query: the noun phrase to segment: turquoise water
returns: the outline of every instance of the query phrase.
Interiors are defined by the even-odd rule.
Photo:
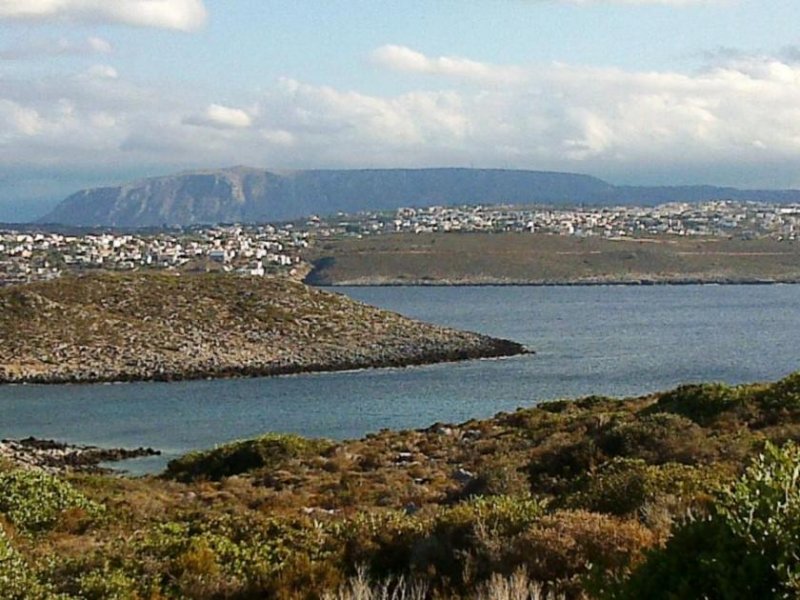
[[[150,446],[163,450],[164,456],[128,462],[130,472],[159,470],[169,458],[187,451],[269,431],[294,432],[312,436],[350,438],[383,428],[414,428],[487,416],[548,399],[595,394],[623,396],[668,388],[683,382],[717,380],[731,383],[775,379],[800,368],[797,334],[800,329],[800,285],[749,286],[464,287],[422,287],[338,288],[351,297],[421,319],[520,341],[536,350],[537,355],[412,368],[235,380],[78,386],[0,386],[0,437],[39,436],[79,443],[127,447]]]

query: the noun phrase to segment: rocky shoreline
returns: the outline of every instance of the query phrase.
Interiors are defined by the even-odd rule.
[[[0,290],[0,367],[0,383],[50,384],[180,380],[235,377],[253,377],[385,367],[399,367],[482,358],[494,358],[532,353],[522,345],[512,341],[426,324],[290,281],[217,276],[135,275],[107,275],[60,280]]]
[[[515,280],[487,278],[483,279],[460,279],[456,280],[446,279],[435,280],[427,279],[418,279],[414,280],[402,279],[371,278],[367,277],[354,280],[347,280],[324,283],[313,283],[319,287],[327,288],[348,287],[502,287],[581,287],[604,286],[651,286],[664,285],[668,286],[689,285],[777,285],[781,284],[792,285],[800,284],[800,278],[742,278],[720,277],[674,277],[652,278],[602,278],[559,280]]]
[[[136,449],[112,448],[101,448],[94,446],[71,445],[56,441],[30,437],[18,440],[0,440],[0,460],[6,460],[19,467],[40,469],[50,472],[79,471],[84,472],[111,472],[111,469],[100,467],[101,463],[117,462],[140,457],[159,456],[161,452],[152,448],[141,447]]]
[[[122,371],[110,366],[106,370],[90,369],[76,369],[66,373],[33,373],[19,372],[10,377],[5,375],[0,364],[0,384],[25,385],[45,385],[156,382],[170,382],[209,379],[250,378],[384,368],[401,368],[469,360],[502,358],[536,353],[517,342],[475,335],[477,339],[456,343],[441,342],[411,349],[407,352],[385,352],[373,358],[365,355],[353,357],[332,355],[328,361],[298,362],[286,362],[274,364],[230,365],[200,369],[173,370],[169,369]]]

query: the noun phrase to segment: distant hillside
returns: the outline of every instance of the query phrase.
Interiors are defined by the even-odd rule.
[[[366,210],[390,210],[403,206],[422,206],[456,204],[527,203],[611,204],[620,203],[653,204],[668,201],[695,201],[718,198],[783,201],[800,201],[800,191],[745,191],[707,186],[647,188],[615,186],[596,178],[579,174],[512,170],[444,168],[436,169],[315,170],[283,172],[237,167],[227,169],[200,171],[150,179],[123,185],[81,191],[68,197],[40,222],[79,226],[110,226],[123,228],[288,220],[309,215]]]
[[[422,323],[288,280],[211,275],[130,274],[90,276],[0,288],[0,383],[37,382],[41,383],[187,379],[243,375],[250,376],[420,364],[462,359],[520,354],[525,350],[516,343]]]

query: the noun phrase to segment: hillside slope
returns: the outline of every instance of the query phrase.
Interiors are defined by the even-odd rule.
[[[133,274],[72,278],[0,289],[0,382],[70,382],[200,378],[240,375],[267,375],[299,372],[419,364],[459,359],[517,354],[524,351],[519,344],[416,322],[407,318],[285,280],[208,275],[178,276],[163,274]]]

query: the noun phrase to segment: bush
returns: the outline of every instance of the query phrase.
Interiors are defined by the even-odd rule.
[[[703,426],[710,424],[721,414],[738,406],[741,400],[740,388],[717,383],[711,384],[698,384],[682,385],[671,391],[659,395],[657,402],[651,409],[652,412],[666,412],[683,416]]]
[[[657,413],[644,416],[634,421],[625,422],[612,427],[601,435],[598,444],[605,454],[611,457],[641,458],[649,464],[662,464],[668,462],[678,462],[688,464],[694,464],[707,461],[716,454],[716,448],[702,428],[688,418],[675,414]]]
[[[169,462],[164,476],[186,482],[201,479],[217,481],[223,478],[264,468],[276,469],[285,461],[296,458],[306,457],[328,451],[335,445],[327,440],[307,439],[296,435],[278,434],[268,434],[255,439],[239,441],[224,445],[209,451],[191,453]]]
[[[605,459],[602,453],[593,439],[586,438],[576,442],[568,442],[556,445],[546,450],[537,456],[529,463],[527,470],[532,492],[541,493],[560,494],[572,487],[575,479],[580,478],[593,469]]]
[[[0,600],[43,600],[49,596],[37,580],[35,576],[25,561],[13,547],[5,531],[0,526]]]
[[[80,590],[79,597],[86,600],[138,600],[140,597],[137,591],[138,586],[136,581],[122,571],[111,569],[106,565],[100,570],[87,572],[80,576],[78,583]]]
[[[774,572],[761,557],[748,551],[741,539],[737,539],[722,520],[705,519],[698,521],[691,521],[680,526],[664,548],[651,551],[642,565],[622,584],[609,586],[604,597],[616,600],[639,600],[643,598],[655,600],[681,600],[689,598],[703,598],[709,600],[744,600],[776,598],[777,579]]]
[[[0,510],[16,527],[33,532],[49,529],[58,524],[59,518],[67,511],[71,512],[70,519],[74,520],[76,511],[84,511],[87,518],[96,517],[104,511],[103,507],[89,500],[68,483],[44,472],[20,469],[0,474]]]
[[[770,411],[792,410],[793,411],[800,409],[800,372],[796,372],[775,383],[766,386],[761,390],[754,394],[756,402],[764,409]]]
[[[584,511],[559,511],[544,517],[526,531],[506,542],[497,567],[500,571],[523,567],[534,581],[556,582],[561,590],[570,593],[570,597],[579,596],[588,579],[606,580],[620,576],[643,559],[645,551],[654,545],[655,537],[649,530],[637,522]]]
[[[654,503],[658,504],[668,500],[667,504],[672,506],[673,512],[679,508],[705,508],[716,485],[727,474],[714,469],[693,467],[676,463],[668,463],[660,465],[649,465],[640,459],[617,458],[607,463],[592,473],[588,474],[576,483],[577,492],[563,496],[553,503],[559,506],[584,509],[605,514],[621,516],[639,513]]]
[[[585,489],[566,500],[565,505],[584,508],[591,511],[613,515],[625,515],[640,510],[649,498],[647,466],[644,461],[631,459],[615,459],[605,465],[596,472],[586,477]]]
[[[611,598],[630,599],[646,597],[655,599],[702,598],[730,600],[752,598],[796,598],[800,593],[800,557],[796,551],[800,546],[800,447],[792,443],[780,448],[768,443],[763,453],[754,460],[740,479],[720,492],[709,519],[688,522],[679,527],[665,548],[652,553],[644,565],[621,587],[610,592]]]

